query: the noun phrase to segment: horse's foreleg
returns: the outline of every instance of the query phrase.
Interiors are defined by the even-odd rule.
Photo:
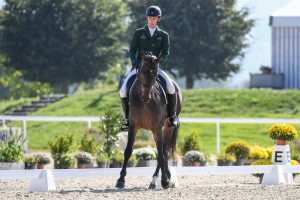
[[[131,127],[129,127],[128,136],[128,142],[126,148],[124,152],[124,161],[122,167],[122,169],[120,173],[120,177],[117,181],[116,187],[121,189],[125,187],[125,183],[126,169],[128,162],[128,161],[132,154],[133,149],[133,145],[135,140],[136,133],[137,131]]]
[[[153,177],[151,182],[148,188],[151,189],[156,189],[157,185],[157,183],[156,185],[159,175],[159,170],[160,168],[158,163],[154,174],[153,173]]]

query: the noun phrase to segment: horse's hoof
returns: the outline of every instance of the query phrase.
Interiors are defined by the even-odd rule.
[[[148,188],[148,189],[152,189],[152,190],[157,188],[157,185],[152,183],[151,182]]]
[[[125,182],[119,181],[117,181],[116,186],[116,188],[122,189],[125,188]]]
[[[171,188],[175,188],[175,183],[170,181],[165,185],[161,184],[162,188],[165,189]]]

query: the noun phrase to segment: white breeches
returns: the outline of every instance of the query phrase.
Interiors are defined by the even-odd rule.
[[[174,94],[175,92],[175,88],[172,82],[172,81],[166,73],[160,68],[158,68],[158,73],[163,77],[166,82],[166,87],[168,95],[169,94]],[[133,75],[137,74],[137,70],[135,69],[133,69],[128,75],[124,81],[121,88],[119,92],[121,98],[123,98],[127,97],[127,91],[126,86],[128,81]]]

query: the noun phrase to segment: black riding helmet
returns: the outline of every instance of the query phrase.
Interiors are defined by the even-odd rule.
[[[162,13],[160,8],[157,6],[149,6],[146,11],[146,16],[148,16],[157,17],[155,16],[161,17]]]

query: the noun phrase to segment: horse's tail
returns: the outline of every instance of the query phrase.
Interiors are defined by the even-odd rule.
[[[169,153],[171,153],[171,156],[174,158],[176,158],[176,146],[179,130],[180,125],[179,120],[179,118],[178,121],[178,126],[174,128],[173,132],[172,137],[169,143],[168,148]]]

